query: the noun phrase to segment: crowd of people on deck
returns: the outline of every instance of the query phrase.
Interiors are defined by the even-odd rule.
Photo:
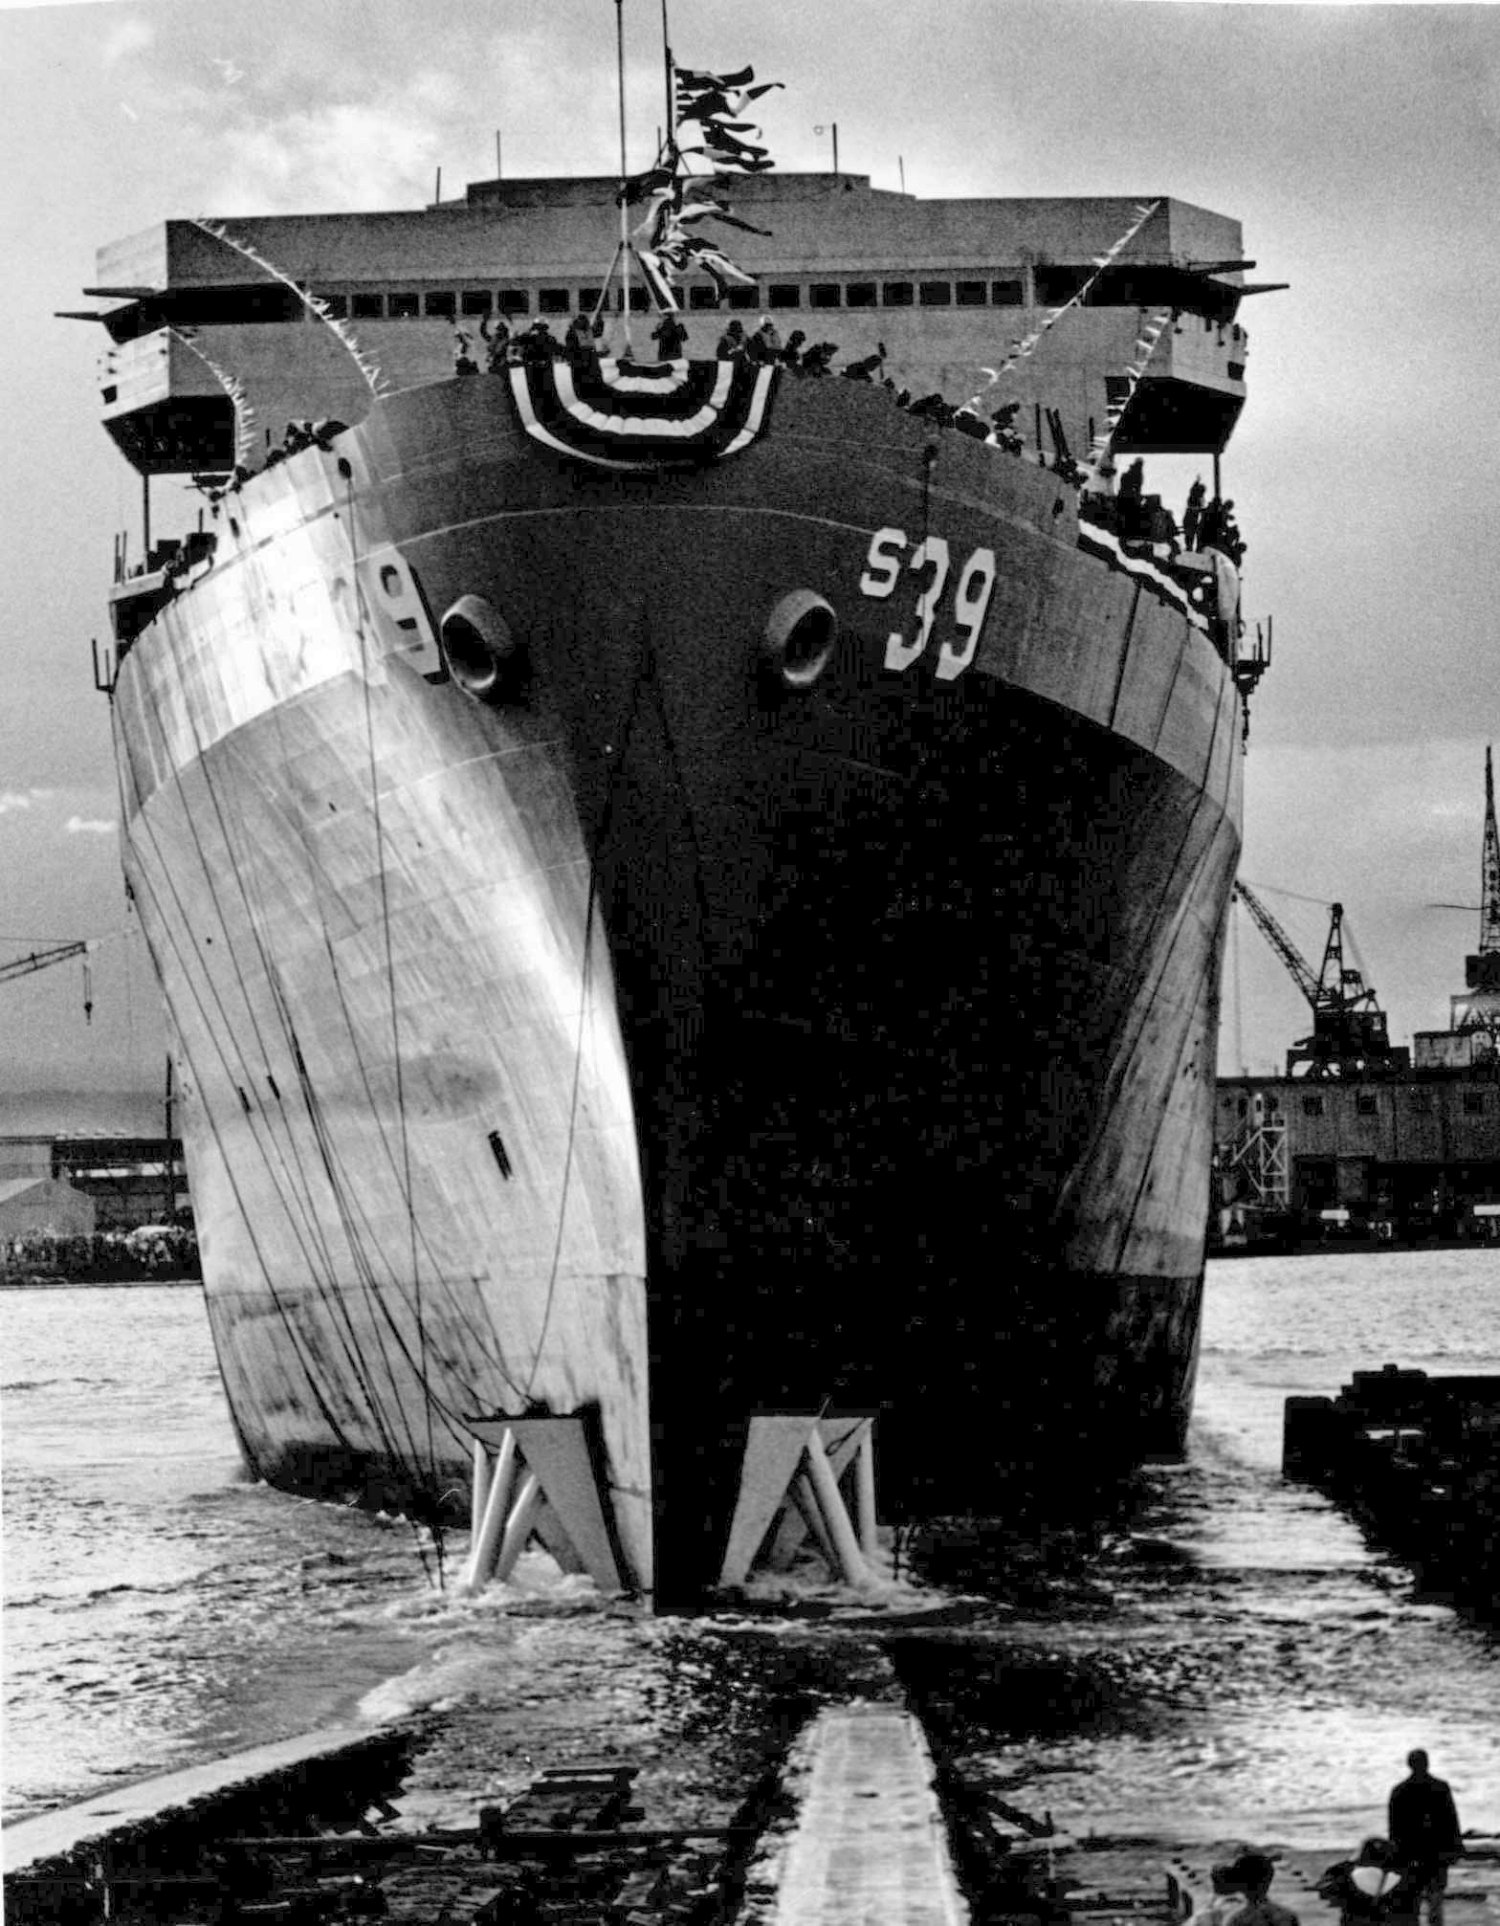
[[[1195,480],[1189,491],[1180,524],[1157,495],[1144,493],[1144,463],[1138,458],[1126,467],[1112,493],[1105,487],[1086,486],[1080,501],[1080,517],[1115,534],[1122,542],[1148,549],[1159,561],[1170,562],[1184,552],[1216,549],[1239,567],[1247,546],[1235,520],[1233,500],[1207,496],[1202,479]],[[1110,479],[1107,463],[1100,473],[1105,483]]]
[[[1219,550],[1238,566],[1247,547],[1235,521],[1233,500],[1207,497],[1201,479],[1192,484],[1180,523],[1155,495],[1145,494],[1143,461],[1130,462],[1115,485],[1113,465],[1107,458],[1092,476],[1065,448],[1059,447],[1050,465],[1061,478],[1082,490],[1079,515],[1167,564],[1185,551]],[[1021,401],[1008,400],[986,417],[973,406],[951,404],[939,392],[916,396],[883,374],[887,351],[882,341],[875,352],[838,368],[840,378],[881,385],[901,409],[1021,456],[1026,446],[1017,425]],[[478,329],[489,373],[514,365],[561,358],[577,365],[598,358],[604,326],[603,314],[578,313],[560,340],[544,319],[514,333],[503,318],[481,318]],[[796,376],[816,378],[833,374],[839,347],[833,341],[808,342],[804,329],[793,330],[785,341],[768,315],[752,331],[737,317],[731,317],[715,341],[714,358],[782,367]],[[649,336],[659,362],[679,361],[687,353],[688,327],[679,312],[661,312]],[[455,369],[461,376],[480,373],[468,332],[455,330]]]
[[[1327,1867],[1316,1882],[1318,1897],[1338,1910],[1340,1926],[1444,1926],[1444,1899],[1450,1867],[1465,1854],[1452,1789],[1431,1773],[1427,1752],[1417,1748],[1408,1755],[1408,1776],[1393,1788],[1388,1798],[1386,1835],[1366,1838],[1356,1853]],[[1248,1848],[1211,1869],[1212,1898],[1192,1916],[1204,1926],[1298,1926],[1297,1914],[1269,1897],[1277,1866],[1269,1854]]]
[[[604,327],[603,316],[578,313],[560,339],[543,318],[514,333],[504,318],[481,317],[477,328],[485,356],[485,372],[495,373],[508,366],[561,359],[577,364],[598,358]],[[774,323],[767,317],[750,333],[738,318],[731,318],[716,342],[714,358],[780,365],[802,375],[829,374],[838,345],[827,341],[808,346],[804,330],[794,330],[784,345]],[[662,312],[650,334],[659,362],[671,362],[685,357],[689,329],[678,312]],[[470,334],[459,328],[454,333],[454,373],[471,376],[480,372]],[[883,343],[878,352],[840,371],[849,379],[874,381],[886,356]]]
[[[485,359],[485,372],[498,373],[505,367],[564,358],[575,364],[598,358],[604,325],[602,317],[579,313],[572,318],[562,339],[554,335],[548,322],[541,318],[524,329],[514,332],[503,317],[480,317],[477,332]],[[454,369],[458,376],[478,375],[482,370],[471,352],[473,338],[466,330],[454,330]]]
[[[1053,429],[1059,444],[1049,462],[1038,448],[1038,460],[1080,491],[1079,518],[1114,534],[1121,543],[1168,565],[1184,553],[1215,549],[1239,566],[1247,547],[1235,521],[1233,500],[1207,497],[1201,478],[1192,483],[1180,523],[1156,495],[1144,492],[1144,465],[1138,457],[1117,477],[1108,455],[1090,472],[1062,445],[1060,424]],[[953,404],[938,392],[916,396],[884,374],[887,346],[834,370],[840,347],[832,341],[808,342],[804,329],[794,329],[784,342],[768,314],[750,331],[738,317],[731,317],[716,340],[714,358],[777,366],[802,379],[832,376],[881,386],[900,409],[1022,457],[1027,447],[1018,425],[1022,402],[1007,400],[986,417],[971,404]],[[603,311],[574,314],[560,339],[543,318],[515,331],[502,316],[478,318],[477,331],[485,372],[495,374],[510,366],[562,359],[579,368],[599,359],[605,322]],[[326,450],[348,424],[333,419],[290,421],[279,446],[267,445],[263,466],[269,468],[311,446]],[[686,356],[689,330],[680,312],[662,311],[650,335],[657,361],[674,362]],[[472,334],[456,326],[452,339],[456,374],[473,377],[481,372]],[[237,464],[226,486],[236,489],[251,477],[249,468]],[[208,491],[217,506],[226,485]]]
[[[326,452],[330,451],[334,437],[346,431],[348,424],[340,420],[329,418],[314,422],[310,419],[295,420],[287,424],[280,445],[271,446],[270,431],[266,433],[267,447],[263,466],[268,469],[309,447],[317,447]],[[234,476],[238,480],[245,476],[246,471],[237,468]]]

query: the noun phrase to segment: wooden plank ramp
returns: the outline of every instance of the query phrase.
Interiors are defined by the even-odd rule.
[[[821,1711],[801,1743],[793,1783],[799,1796],[797,1814],[775,1870],[774,1926],[965,1926],[970,1916],[955,1879],[929,1751],[918,1721],[901,1706],[857,1701]]]

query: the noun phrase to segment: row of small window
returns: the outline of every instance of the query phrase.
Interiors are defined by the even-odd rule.
[[[1023,304],[1023,283],[1017,280],[994,280],[785,283],[730,288],[723,303],[732,309],[945,308],[1018,307]],[[334,293],[320,296],[330,313],[339,319],[477,319],[497,313],[506,317],[531,314],[534,292],[536,313],[544,316],[596,311],[604,291],[597,287],[544,289],[452,290]],[[721,304],[713,285],[694,285],[686,289],[690,310],[713,309]],[[645,287],[637,285],[630,289],[630,306],[644,312],[650,305]],[[611,289],[609,307],[619,310],[619,290]]]
[[[1408,1108],[1414,1114],[1431,1114],[1434,1108],[1431,1093],[1416,1091],[1408,1095]],[[1486,1107],[1483,1092],[1464,1092],[1462,1099],[1463,1113],[1470,1115],[1484,1114]],[[1356,1096],[1355,1113],[1362,1115],[1379,1115],[1379,1099],[1373,1094],[1363,1093]],[[1320,1116],[1324,1114],[1324,1100],[1322,1096],[1303,1096],[1302,1101],[1303,1115]]]

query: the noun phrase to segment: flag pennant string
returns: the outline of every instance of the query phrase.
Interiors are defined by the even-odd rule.
[[[238,378],[227,371],[199,345],[192,330],[186,330],[168,325],[166,332],[180,342],[204,364],[219,382],[233,405],[235,425],[235,466],[248,469],[253,453],[253,433],[255,413]]]
[[[769,236],[772,231],[756,225],[733,214],[727,203],[716,200],[699,200],[691,202],[686,202],[675,211],[678,224],[682,225],[704,219],[712,219],[741,230],[763,236]]]
[[[1083,304],[1103,272],[1112,264],[1158,210],[1160,200],[1147,204],[1136,204],[1132,225],[1102,254],[1092,260],[1093,271],[1069,299],[1046,312],[1039,325],[1012,345],[1009,353],[996,369],[990,371],[990,380],[967,404],[971,409],[1016,364],[1030,355],[1045,336],[1066,313]]]
[[[717,242],[698,230],[709,221],[765,237],[771,232],[736,215],[721,194],[724,173],[757,174],[775,166],[760,138],[761,128],[744,117],[749,103],[784,85],[779,81],[756,83],[752,66],[724,74],[678,67],[668,49],[675,122],[653,167],[622,182],[618,197],[623,205],[643,208],[642,218],[630,232],[631,248],[659,310],[678,310],[677,282],[688,273],[701,272],[712,281],[721,300],[730,285],[754,286],[754,278],[742,271]],[[689,171],[689,157],[702,158],[715,172],[696,176]],[[677,129],[688,123],[692,138],[681,142]]]
[[[754,80],[753,68],[748,66],[732,74],[719,74],[681,67],[673,61],[674,74],[679,84],[689,89],[718,91],[741,88]]]
[[[253,246],[234,235],[221,223],[200,217],[191,217],[195,226],[232,249],[293,293],[312,315],[330,329],[352,358],[375,398],[379,399],[386,392],[380,370],[368,359],[351,331],[342,320],[333,315],[326,302],[303,287],[259,253]]]
[[[1126,391],[1121,399],[1108,403],[1105,426],[1094,436],[1084,463],[1085,483],[1096,475],[1109,453],[1120,421],[1156,349],[1170,317],[1170,309],[1154,310],[1136,343],[1137,359],[1125,372]]]

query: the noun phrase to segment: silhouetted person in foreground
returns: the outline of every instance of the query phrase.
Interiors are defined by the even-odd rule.
[[[1428,1754],[1420,1748],[1408,1753],[1409,1775],[1390,1791],[1388,1806],[1388,1830],[1396,1861],[1414,1890],[1413,1914],[1424,1903],[1429,1926],[1443,1926],[1444,1898],[1449,1867],[1464,1851],[1455,1804],[1448,1784],[1430,1774]]]
[[[1275,1863],[1265,1854],[1250,1852],[1242,1855],[1236,1860],[1232,1874],[1233,1879],[1244,1887],[1247,1897],[1246,1908],[1235,1915],[1236,1926],[1298,1926],[1297,1916],[1292,1910],[1269,1898],[1269,1892],[1275,1876]]]
[[[1228,1916],[1224,1926],[1298,1926],[1297,1915],[1289,1909],[1270,1899],[1269,1892],[1275,1876],[1275,1865],[1267,1854],[1247,1850],[1238,1856],[1226,1870],[1228,1885],[1245,1893],[1245,1904]]]
[[[1192,1916],[1199,1926],[1226,1926],[1248,1904],[1248,1896],[1238,1881],[1235,1861],[1224,1861],[1215,1864],[1210,1868],[1211,1897],[1202,1908],[1195,1911]]]

